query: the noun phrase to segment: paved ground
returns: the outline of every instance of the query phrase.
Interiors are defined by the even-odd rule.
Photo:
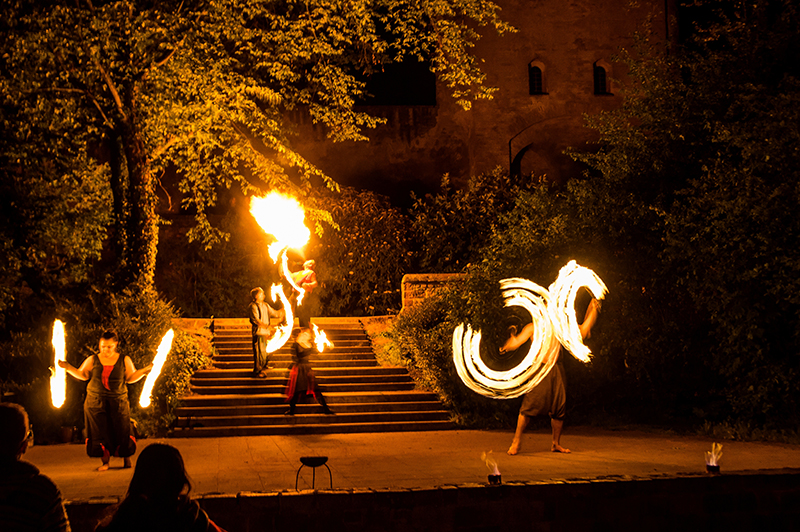
[[[510,431],[451,431],[396,433],[241,437],[192,439],[140,440],[139,449],[155,441],[166,441],[181,450],[194,485],[193,494],[294,490],[300,456],[326,455],[332,472],[334,488],[421,488],[486,481],[489,472],[481,457],[482,452],[493,451],[504,481],[613,476],[644,477],[655,475],[698,474],[704,472],[704,452],[711,449],[712,439],[641,431],[611,431],[571,426],[561,441],[574,452],[566,456],[549,452],[549,434],[543,431],[527,432],[522,454],[512,457],[505,454],[512,436]],[[101,474],[94,470],[100,461],[86,457],[82,444],[35,446],[24,456],[58,484],[66,500],[124,495],[133,469],[121,469],[121,459],[112,459],[110,470]],[[722,473],[766,469],[800,468],[800,445],[744,442],[723,442]],[[316,488],[327,488],[329,484],[327,469],[317,469]],[[304,468],[299,481],[299,489],[309,488],[312,480],[311,470]]]

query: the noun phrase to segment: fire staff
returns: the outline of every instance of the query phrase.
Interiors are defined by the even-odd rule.
[[[125,469],[131,467],[130,457],[136,452],[136,442],[131,432],[130,409],[126,384],[135,383],[145,376],[152,368],[152,364],[137,370],[129,356],[123,356],[116,350],[119,342],[116,332],[108,330],[101,335],[99,342],[99,353],[89,357],[77,368],[62,359],[57,363],[76,379],[88,382],[84,407],[85,424],[87,432],[86,448],[88,456],[101,458],[102,464],[97,471],[108,471],[111,456],[123,457]]]

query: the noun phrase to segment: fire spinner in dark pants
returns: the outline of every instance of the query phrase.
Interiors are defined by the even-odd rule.
[[[286,393],[290,406],[285,415],[294,415],[297,402],[305,396],[312,394],[323,408],[325,414],[333,414],[327,404],[323,394],[317,385],[308,357],[316,350],[311,329],[304,327],[300,331],[293,346],[293,364]]]

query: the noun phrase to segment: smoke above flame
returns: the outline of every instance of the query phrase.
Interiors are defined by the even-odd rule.
[[[140,406],[144,408],[148,407],[151,403],[151,396],[153,387],[160,374],[168,354],[171,349],[174,333],[173,329],[170,329],[162,338],[158,348],[157,353],[153,361],[153,367],[146,379],[141,392],[139,402]]]
[[[52,343],[55,353],[54,362],[54,366],[51,370],[50,384],[51,400],[54,407],[59,408],[64,404],[66,395],[66,385],[67,375],[66,370],[58,365],[58,360],[65,360],[66,356],[65,351],[65,331],[63,322],[57,319],[55,319],[53,327]]]
[[[481,333],[464,324],[458,324],[453,333],[453,358],[457,373],[467,387],[479,394],[496,399],[511,399],[525,394],[542,381],[557,361],[561,344],[578,359],[584,362],[589,362],[591,352],[583,342],[574,309],[575,298],[580,287],[586,287],[597,300],[602,299],[607,292],[607,288],[595,273],[571,260],[560,272],[555,282],[547,289],[525,279],[519,278],[504,279],[500,283],[505,306],[524,308],[531,316],[532,331],[529,349],[522,361],[512,368],[502,371],[493,370],[487,366],[480,353]]]
[[[487,467],[490,471],[492,475],[500,475],[497,463],[493,456],[493,451],[489,451],[488,453],[484,452],[481,454],[481,458],[485,463]]]

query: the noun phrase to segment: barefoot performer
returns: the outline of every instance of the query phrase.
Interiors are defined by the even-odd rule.
[[[131,432],[130,407],[128,397],[127,384],[138,382],[153,368],[151,364],[137,371],[129,356],[122,356],[117,351],[118,337],[115,331],[106,331],[101,336],[99,343],[99,354],[90,356],[77,368],[62,359],[57,363],[76,379],[88,382],[84,406],[85,424],[87,432],[86,449],[89,457],[100,457],[103,462],[97,471],[108,471],[111,456],[123,457],[125,469],[131,467],[130,457],[136,452],[136,442]]]
[[[511,445],[507,452],[510,455],[516,455],[520,450],[522,436],[532,416],[549,415],[551,420],[552,437],[551,452],[570,453],[570,450],[560,445],[560,441],[566,410],[566,395],[563,365],[559,358],[555,365],[539,384],[529,391],[524,397],[519,414],[515,434]],[[510,329],[511,335],[500,349],[500,354],[515,350],[522,345],[531,337],[534,327],[534,323],[529,323],[517,335],[515,328]],[[593,298],[588,307],[583,321],[579,326],[580,334],[582,339],[588,338],[592,327],[596,321],[600,307],[599,301]]]

